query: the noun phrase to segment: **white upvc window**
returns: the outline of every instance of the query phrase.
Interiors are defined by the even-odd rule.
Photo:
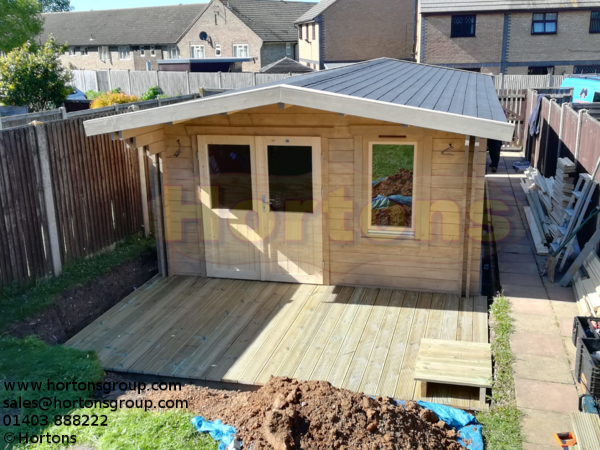
[[[222,49],[221,44],[216,44],[215,47],[215,56],[217,57],[221,57],[222,55]]]
[[[169,45],[167,50],[169,59],[179,59],[180,57],[180,53],[178,47],[175,45]]]
[[[286,56],[289,57],[291,56],[292,52],[292,48],[291,43],[286,43]]]
[[[119,46],[118,49],[119,55],[119,59],[122,60],[130,60],[131,58],[131,47],[129,46]]]
[[[75,47],[73,47],[69,46],[67,50],[67,54],[70,56],[76,56],[76,51]]]
[[[145,47],[140,45],[139,50],[140,57],[145,57]]]
[[[156,50],[154,45],[151,45],[150,48],[150,55],[151,57],[155,57],[156,55]]]
[[[80,51],[82,56],[88,56],[89,52],[88,54],[88,47],[81,47]]]
[[[247,44],[233,44],[233,57],[249,57],[249,45]]]
[[[100,60],[105,62],[110,60],[110,56],[109,47],[107,46],[100,46],[99,49],[99,58]]]
[[[205,58],[205,49],[204,45],[191,45],[190,48],[190,57],[193,59],[201,59]]]

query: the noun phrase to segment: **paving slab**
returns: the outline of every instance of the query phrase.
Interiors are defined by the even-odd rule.
[[[548,382],[553,382],[570,385],[574,384],[573,373],[567,358],[562,358],[533,355],[521,355],[515,357],[514,371],[515,377],[523,379],[534,380]]]
[[[528,314],[523,314],[517,313],[513,310],[512,316],[515,333],[529,333],[534,332],[538,334],[553,335],[560,335],[560,329],[557,324],[554,315],[548,316],[543,316]]]
[[[536,261],[532,253],[507,253],[503,252],[498,254],[498,259],[500,263],[514,263],[529,264],[536,265]]]
[[[506,273],[501,273],[500,277],[503,287],[505,284],[510,285],[530,287],[538,287],[543,289],[544,287],[540,279],[539,275],[535,274],[530,274],[516,273],[504,272]]]
[[[527,242],[523,243],[505,242],[496,242],[497,251],[500,253],[505,253],[528,254],[532,254],[532,251],[530,247]]]
[[[511,304],[512,312],[515,314],[521,314],[534,315],[554,319],[554,311],[549,301],[545,299],[510,298],[509,299]]]
[[[548,445],[541,445],[529,443],[525,442],[524,444],[523,442],[523,450],[556,450],[559,448],[556,446],[556,442],[554,446]]]
[[[565,384],[519,378],[515,377],[515,389],[517,404],[519,408],[563,413],[567,414],[578,409],[578,396],[574,384]]]
[[[506,284],[503,282],[501,277],[502,288],[505,296],[510,297],[532,298],[543,299],[547,299],[547,295],[546,291],[544,287],[534,286],[527,286]]]
[[[555,450],[559,448],[554,438],[554,433],[572,429],[570,418],[568,414],[544,411],[538,411],[525,408],[521,410],[524,415],[522,422],[522,431],[526,441],[531,444],[535,444],[541,446],[552,446]]]
[[[499,269],[500,273],[511,273],[520,274],[531,275],[535,276],[539,278],[537,266],[534,260],[533,264],[531,261],[527,262],[506,262],[499,260]],[[524,259],[528,258],[526,254]]]
[[[553,357],[566,357],[562,339],[558,334],[552,334],[552,335],[537,333],[513,333],[510,338],[510,345],[514,355],[535,355]]]

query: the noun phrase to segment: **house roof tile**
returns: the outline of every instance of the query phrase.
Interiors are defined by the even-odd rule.
[[[456,13],[465,12],[508,11],[551,10],[596,8],[600,7],[600,1],[596,0],[563,1],[559,0],[457,0],[421,0],[420,10],[423,14],[434,13]]]
[[[318,17],[322,13],[328,8],[338,0],[322,0],[315,5],[309,10],[295,21],[297,23],[301,23],[311,21]]]

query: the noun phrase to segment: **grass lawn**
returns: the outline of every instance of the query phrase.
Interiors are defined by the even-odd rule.
[[[47,391],[47,380],[54,382],[70,381],[85,382],[97,382],[102,380],[104,373],[94,352],[86,352],[59,346],[50,346],[34,337],[19,339],[5,335],[0,337],[0,417],[18,415],[21,423],[16,427],[12,418],[11,425],[0,428],[0,448],[4,449],[4,434],[13,433],[46,434],[51,427],[31,422],[23,424],[25,416],[47,415],[52,422],[54,414],[75,414],[72,407],[60,408],[53,404],[45,410],[31,407],[18,407],[12,401],[37,400],[47,397],[61,401],[87,399],[94,393],[89,391]],[[210,437],[197,433],[190,422],[192,414],[185,411],[171,411],[159,414],[137,410],[95,410],[96,414],[104,414],[109,416],[107,427],[75,427],[67,433],[76,435],[79,443],[84,442],[98,449],[136,448],[141,449],[179,449],[194,448],[202,450],[216,449],[216,444]],[[22,321],[39,312],[52,303],[55,297],[69,288],[86,283],[146,251],[154,248],[154,240],[137,237],[131,237],[118,245],[115,250],[92,258],[76,261],[64,267],[63,273],[60,277],[37,281],[27,286],[2,286],[0,293],[0,333],[6,330],[9,324]],[[23,385],[10,387],[7,382],[42,382],[42,390],[26,389]],[[65,434],[68,427],[56,427],[52,433]],[[50,444],[53,448],[57,448],[56,444]],[[14,448],[24,448],[23,444]]]
[[[411,171],[414,169],[414,147],[410,145],[377,145],[373,145],[372,170],[372,177],[373,181],[393,175],[397,173],[399,169],[405,169]]]
[[[517,408],[516,403],[514,381],[512,369],[512,365],[514,358],[511,350],[509,341],[514,329],[510,313],[510,303],[504,296],[495,297],[491,310],[490,319],[494,337],[492,341],[492,351],[495,362],[496,375],[493,384],[490,410],[477,415],[478,421],[483,424],[483,432],[487,450],[516,450],[521,449],[523,440],[520,425],[521,414]]]
[[[61,276],[36,281],[24,286],[16,284],[3,286],[0,289],[0,333],[4,331],[9,324],[20,322],[40,311],[52,303],[53,299],[62,292],[71,287],[87,283],[97,277],[108,272],[114,267],[128,260],[136,257],[145,251],[155,248],[155,240],[137,236],[132,236],[117,245],[114,251],[105,253],[91,258],[79,260],[64,266]]]

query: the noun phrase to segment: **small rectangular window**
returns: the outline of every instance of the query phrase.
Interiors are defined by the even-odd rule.
[[[600,74],[600,65],[587,65],[585,66],[574,66],[574,74]]]
[[[269,203],[271,211],[307,213],[313,213],[314,206],[313,193],[312,146],[276,146],[268,146]]]
[[[209,144],[208,149],[208,156],[211,192],[211,209],[241,210],[252,210],[253,193],[252,188],[251,155],[250,145],[225,145]]]
[[[286,43],[286,56],[289,57],[290,57],[292,53],[291,50],[291,45],[290,43]]]
[[[249,56],[249,48],[248,44],[234,44],[233,47],[233,57],[243,57],[245,58]]]
[[[82,56],[88,56],[89,52],[88,54],[88,47],[81,47],[80,51]]]
[[[528,75],[544,75],[553,74],[554,70],[554,66],[529,66],[528,69]]]
[[[150,56],[155,58],[156,54],[155,46],[150,46]]]
[[[476,15],[453,15],[451,19],[451,37],[455,38],[466,37],[476,37]]]
[[[71,56],[76,56],[76,48],[74,47],[68,47],[68,55]]]
[[[171,45],[169,46],[168,47],[168,55],[169,59],[179,59],[180,57],[180,53],[178,47],[175,45]]]
[[[590,33],[600,33],[600,11],[592,11],[591,13],[590,26]]]
[[[131,58],[131,50],[130,46],[119,46],[118,49],[119,55],[119,59],[122,60],[130,60]]]
[[[370,230],[387,232],[392,231],[402,231],[413,228],[413,217],[412,213],[413,205],[413,182],[415,151],[415,145],[402,144],[372,143],[370,147],[370,178],[371,184],[369,188],[372,200],[369,225]]]
[[[301,25],[299,25],[298,30],[298,36],[301,41],[303,38],[303,26]]]
[[[99,59],[102,61],[106,62],[110,60],[110,56],[109,47],[107,46],[102,46],[100,47],[99,48]]]
[[[145,47],[140,45],[139,50],[140,57],[145,57]]]
[[[534,13],[532,20],[532,27],[531,34],[557,34],[557,13]]]
[[[220,44],[216,44],[215,47],[215,56],[217,57],[221,57],[222,55],[222,48]]]
[[[202,45],[191,45],[190,50],[191,48],[190,55],[192,59],[201,59],[205,58],[205,47]]]
[[[316,40],[316,25],[314,22],[312,25],[312,40]]]

